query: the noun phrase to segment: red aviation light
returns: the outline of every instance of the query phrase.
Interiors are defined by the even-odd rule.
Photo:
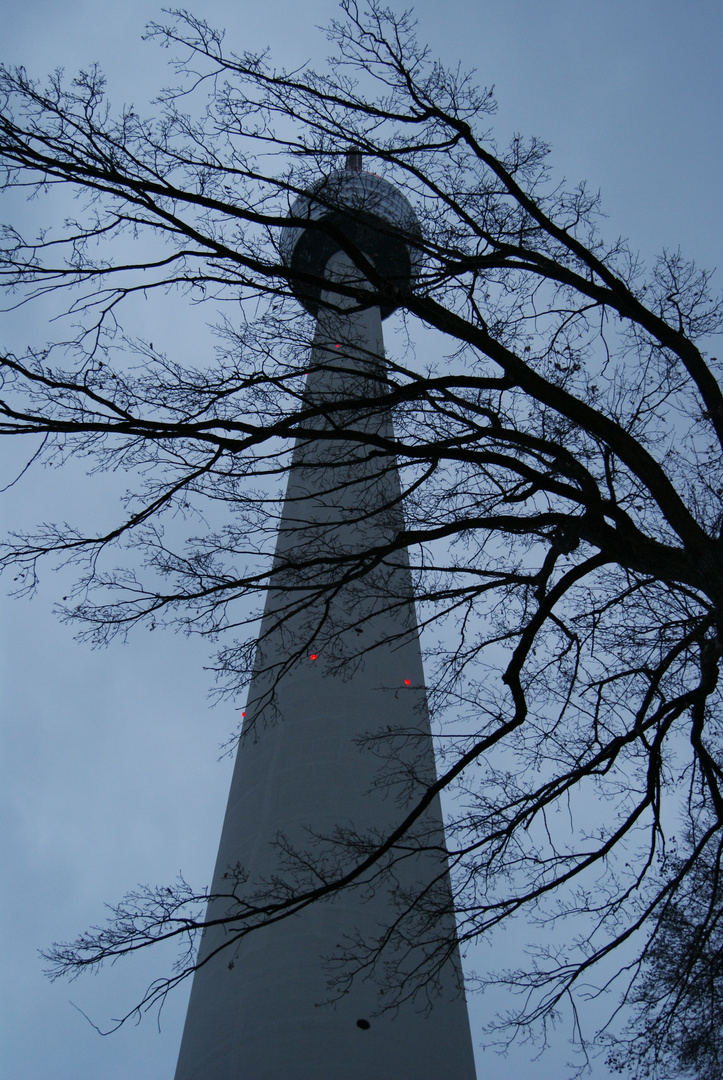
[[[408,679],[404,679],[404,683],[406,686],[410,686],[411,684],[411,680],[407,678]]]
[[[311,653],[313,654],[310,654],[309,658],[311,661],[315,661],[317,658],[317,654],[315,653]]]
[[[241,714],[242,718],[245,718],[246,714],[245,710],[244,712],[243,710]]]

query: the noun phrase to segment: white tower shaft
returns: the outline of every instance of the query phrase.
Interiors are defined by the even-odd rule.
[[[382,452],[342,439],[322,437],[297,444],[279,531],[275,589],[269,593],[211,893],[282,900],[292,885],[315,888],[356,866],[375,842],[392,833],[436,777],[407,552],[384,558],[363,576],[333,588],[346,555],[378,552],[404,528],[396,463]],[[436,797],[410,835],[348,888],[234,941],[236,926],[212,927],[203,934],[175,1080],[475,1080],[472,1047],[461,977],[439,802]],[[337,313],[321,305],[306,387],[308,403],[354,400],[347,426],[391,437],[391,418],[363,405],[378,394],[383,352],[380,309],[354,310],[336,295]],[[413,978],[418,965],[434,955],[439,967],[421,998],[400,997],[398,1009],[377,1014],[381,990]],[[220,897],[209,904],[209,919],[244,913],[243,906]],[[392,929],[375,968],[364,966],[376,944]],[[332,257],[326,276],[345,267],[345,256]],[[317,421],[326,436],[340,416]],[[344,980],[356,963],[363,966],[348,985]],[[241,868],[245,881],[235,883],[234,868]]]

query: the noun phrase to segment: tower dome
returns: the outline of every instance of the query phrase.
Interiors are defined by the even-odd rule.
[[[418,219],[408,200],[388,181],[362,169],[362,154],[349,151],[344,169],[331,173],[293,203],[289,216],[300,224],[285,227],[281,233],[280,252],[284,263],[294,272],[322,278],[329,259],[341,249],[337,238],[323,228],[306,228],[304,222],[322,222],[339,231],[371,261],[383,276],[405,290],[414,285],[423,257],[414,241],[422,236]],[[297,280],[291,282],[295,296],[312,315],[317,316],[322,286]],[[382,319],[391,314],[398,305],[382,305]]]

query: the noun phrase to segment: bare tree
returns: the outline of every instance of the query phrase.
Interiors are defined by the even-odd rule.
[[[707,273],[670,250],[647,273],[625,242],[606,243],[597,229],[598,201],[587,189],[552,185],[544,143],[516,139],[500,150],[489,131],[494,101],[470,76],[445,70],[415,40],[411,18],[344,0],[343,17],[329,28],[334,53],[325,72],[275,70],[267,56],[227,52],[220,34],[184,11],[147,32],[171,49],[179,86],[164,95],[155,118],[109,110],[97,70],[39,85],[20,70],[1,73],[3,188],[50,200],[48,227],[29,237],[11,224],[5,228],[1,273],[14,305],[67,298],[68,339],[3,360],[2,433],[34,443],[30,465],[90,455],[94,469],[127,470],[135,484],[116,526],[92,536],[65,524],[10,538],[2,556],[24,592],[34,589],[40,559],[70,559],[81,567],[77,588],[62,613],[96,643],[143,623],[169,622],[209,636],[227,635],[216,665],[224,692],[237,695],[249,678],[255,638],[250,600],[293,570],[315,586],[288,598],[313,603],[409,546],[413,557],[419,613],[428,639],[431,700],[440,728],[440,780],[428,792],[456,790],[448,832],[461,942],[470,942],[517,915],[568,926],[565,947],[537,948],[526,970],[499,975],[524,994],[511,1025],[540,1023],[599,969],[624,995],[641,968],[634,962],[666,937],[699,865],[718,875],[723,804],[719,694],[723,411],[718,362],[702,350],[722,319]],[[361,240],[334,215],[333,186],[316,188],[331,214],[312,224],[355,261],[373,292],[346,286],[351,298],[404,312],[410,334],[427,327],[447,353],[425,369],[397,354],[365,403],[365,416],[394,411],[395,435],[355,418],[358,401],[310,402],[302,394],[310,326],[292,294],[319,294],[319,275],[283,264],[277,240],[297,196],[336,170],[350,143],[405,192],[422,221],[421,263],[413,291],[379,275]],[[269,568],[279,491],[294,441],[327,437],[401,463],[406,527],[381,550],[342,553],[314,579],[315,565]],[[175,975],[151,988],[143,1007],[193,970],[192,936],[203,924],[204,892],[182,885],[127,896],[110,923],[51,953],[55,972],[73,973],[171,937],[189,943]],[[168,292],[226,310],[215,362],[190,365],[120,333],[120,316],[135,295]],[[427,805],[423,800],[392,836],[359,845],[356,867],[313,888],[302,878],[234,920],[240,934],[345,887],[383,860]],[[223,522],[186,540],[171,523],[224,506]],[[683,827],[696,837],[688,856],[669,850],[668,836]],[[61,223],[52,216],[62,191],[74,194],[73,214]],[[693,966],[675,993],[697,993]]]
[[[718,846],[697,859],[691,871],[686,874],[684,861],[679,859],[678,866],[686,880],[673,899],[667,902],[659,920],[658,929],[644,953],[642,973],[631,994],[633,1009],[623,1037],[615,1039],[607,1063],[616,1070],[639,1080],[645,1077],[669,1080],[684,1076],[693,1076],[705,1080],[717,1080],[723,1067],[723,1048],[720,1035],[723,1022],[723,940],[721,934],[723,907],[718,862]],[[695,848],[695,839],[691,837],[689,848]]]

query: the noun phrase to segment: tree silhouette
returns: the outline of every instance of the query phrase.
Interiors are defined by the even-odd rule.
[[[22,593],[35,589],[40,560],[72,560],[79,568],[77,587],[63,611],[93,643],[162,621],[224,640],[215,665],[223,693],[238,695],[250,677],[256,639],[254,598],[297,575],[288,610],[313,609],[351,581],[362,589],[377,566],[410,549],[420,621],[429,644],[430,701],[439,727],[440,778],[425,798],[453,790],[448,838],[462,944],[521,914],[568,925],[565,947],[539,945],[527,969],[500,976],[525,993],[513,1026],[541,1021],[618,949],[630,979],[629,949],[665,939],[701,865],[717,876],[723,815],[719,694],[723,412],[718,361],[703,350],[722,319],[709,276],[672,249],[646,274],[626,242],[606,243],[597,229],[598,201],[583,184],[573,190],[550,182],[545,144],[516,138],[501,150],[488,130],[495,102],[464,73],[446,71],[415,40],[411,18],[347,1],[329,33],[333,54],[326,72],[276,70],[266,55],[227,52],[220,34],[184,11],[147,32],[170,50],[178,82],[148,120],[131,107],[112,113],[97,70],[40,85],[21,70],[2,70],[0,147],[5,191],[31,194],[49,219],[34,237],[12,223],[5,228],[0,271],[14,305],[64,304],[74,330],[45,348],[4,356],[0,432],[33,444],[28,466],[88,456],[94,470],[127,471],[132,487],[116,524],[91,535],[64,523],[9,537],[2,554]],[[405,525],[380,548],[338,552],[319,575],[314,551],[292,567],[270,562],[282,484],[295,441],[327,440],[400,465]],[[312,322],[294,298],[321,290],[318,270],[284,264],[278,240],[295,201],[314,184],[330,213],[307,224],[352,258],[365,283],[338,286],[351,301],[402,312],[409,338],[359,400],[308,401],[303,392]],[[202,924],[205,893],[182,883],[129,895],[106,925],[51,953],[55,972],[73,973],[173,936],[186,944],[176,975],[151,987],[142,1008],[193,970],[193,937]],[[419,250],[414,289],[378,274],[366,243],[339,218],[332,184],[317,186],[337,170],[350,145],[405,193],[422,223],[422,236],[393,237]],[[170,292],[221,311],[216,359],[192,364],[122,334],[119,322],[135,296]],[[243,934],[353,883],[414,826],[414,812],[372,848],[349,834],[359,863],[313,887],[301,876],[235,920]],[[682,821],[696,841],[683,862],[666,844]],[[421,329],[424,351],[436,350],[436,362],[420,363],[412,355]],[[675,994],[698,993],[694,966]],[[66,191],[76,198],[61,223],[58,198]],[[394,432],[368,420],[392,411]],[[178,522],[190,519],[196,535],[180,535]]]
[[[633,1012],[624,1037],[614,1042],[607,1062],[616,1070],[634,1078],[652,1077],[661,1080],[690,1076],[711,1080],[720,1077],[723,1057],[720,1034],[723,1020],[723,941],[721,935],[721,916],[723,908],[718,862],[720,841],[700,856],[696,851],[695,837],[690,837],[687,857],[694,856],[692,868],[679,858],[677,864],[684,883],[662,910],[656,932],[647,946],[641,966],[641,975],[631,993]]]

